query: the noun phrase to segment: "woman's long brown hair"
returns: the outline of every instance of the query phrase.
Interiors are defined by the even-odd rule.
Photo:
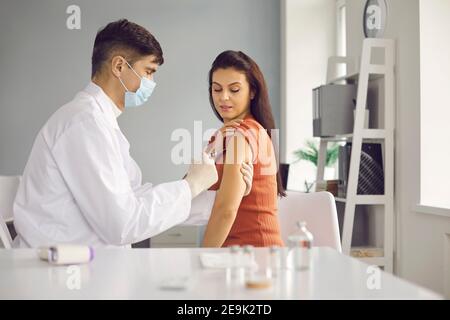
[[[232,68],[245,74],[251,90],[254,92],[254,97],[251,101],[250,106],[250,111],[255,120],[260,123],[262,127],[266,130],[270,138],[272,139],[272,130],[275,129],[275,123],[272,112],[266,83],[263,75],[259,67],[255,61],[241,51],[235,51],[229,50],[223,52],[216,57],[209,72],[209,98],[212,109],[215,114],[222,123],[223,119],[215,108],[212,96],[212,77],[214,72],[219,69],[223,69]],[[279,165],[278,156],[276,153],[277,165],[277,192],[279,196],[287,196],[282,185],[281,178],[279,171]]]

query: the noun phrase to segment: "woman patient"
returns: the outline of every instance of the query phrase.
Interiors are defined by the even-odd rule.
[[[217,191],[210,219],[204,235],[203,247],[224,247],[234,245],[251,245],[259,247],[276,245],[283,246],[277,214],[277,195],[285,196],[278,170],[277,160],[271,138],[272,132],[275,126],[268,95],[267,87],[263,76],[258,66],[250,57],[239,51],[225,51],[216,58],[209,73],[209,98],[214,113],[225,125],[238,124],[227,131],[218,131],[211,139],[208,147],[216,157],[216,164],[219,180],[211,189]],[[254,168],[253,185],[250,193],[244,197],[245,185],[240,170],[242,163],[252,161]]]

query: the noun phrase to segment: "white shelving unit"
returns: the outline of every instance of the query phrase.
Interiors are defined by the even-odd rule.
[[[384,241],[383,255],[380,257],[360,258],[368,263],[381,266],[387,271],[392,273],[394,257],[394,136],[395,112],[394,81],[395,59],[395,42],[391,39],[380,39],[368,38],[363,41],[363,46],[359,72],[332,80],[326,79],[329,84],[345,82],[357,83],[357,95],[356,108],[353,133],[320,139],[317,177],[317,181],[323,181],[327,146],[330,141],[352,141],[352,146],[346,198],[336,198],[337,202],[345,203],[345,208],[342,235],[342,245],[343,253],[350,255],[353,251],[351,246],[356,205],[384,205]],[[357,190],[361,153],[363,141],[381,142],[382,145],[385,195],[358,195]],[[384,129],[369,129],[364,127],[369,82],[384,77]],[[381,48],[384,52],[384,64],[371,64],[371,58],[375,48]],[[351,63],[352,59],[343,57],[333,57],[328,63]],[[329,78],[330,72],[326,74]]]

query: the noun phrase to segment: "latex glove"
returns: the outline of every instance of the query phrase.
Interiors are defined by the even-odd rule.
[[[192,198],[196,197],[197,195],[210,188],[213,184],[217,182],[218,176],[214,161],[205,151],[202,154],[202,161],[198,162],[194,160],[190,166],[185,179],[188,183],[191,190]]]
[[[250,193],[252,188],[253,174],[253,167],[252,163],[243,163],[241,169],[241,173],[243,174],[243,178],[246,185],[246,189],[244,193],[244,196],[246,196]]]

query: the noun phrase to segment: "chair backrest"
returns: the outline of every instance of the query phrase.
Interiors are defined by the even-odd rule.
[[[305,221],[307,224],[307,228],[314,236],[313,246],[327,246],[335,249],[342,253],[341,245],[335,200],[332,194],[328,192],[304,193],[292,191],[287,191],[287,197],[280,199],[278,204],[280,225],[282,238],[286,245],[288,245],[288,236],[297,230],[296,221]]]
[[[12,245],[12,241],[11,236],[7,227],[6,222],[13,221],[13,205],[14,201],[20,181],[20,176],[0,176],[0,241],[4,247],[9,249]]]

